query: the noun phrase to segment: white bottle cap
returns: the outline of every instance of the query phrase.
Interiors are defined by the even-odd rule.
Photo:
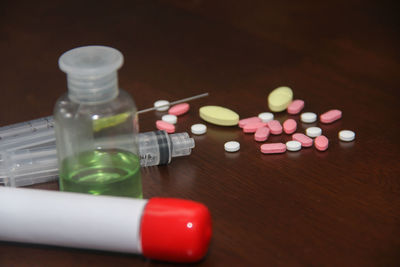
[[[86,46],[73,49],[66,52],[59,58],[59,68],[66,73],[69,92],[69,97],[72,101],[81,103],[84,102],[101,102],[108,101],[114,98],[118,95],[118,85],[117,70],[123,65],[123,56],[119,51],[113,48],[104,46]]]

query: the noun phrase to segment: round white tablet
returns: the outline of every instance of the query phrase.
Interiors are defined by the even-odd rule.
[[[159,100],[155,102],[154,103],[154,107],[155,107],[157,111],[165,111],[169,109],[169,104],[170,102],[166,100]],[[161,106],[163,107],[160,107]],[[161,108],[158,108],[159,107]]]
[[[163,115],[161,119],[166,122],[173,124],[176,124],[177,122],[177,116],[169,114],[165,115]]]
[[[240,143],[236,141],[229,141],[224,144],[224,147],[225,151],[230,152],[235,152],[239,150],[240,148]]]
[[[286,142],[286,146],[288,151],[298,151],[300,150],[302,145],[301,144],[300,142],[293,140],[291,141]]]
[[[274,119],[274,117],[273,113],[269,112],[264,112],[262,113],[261,113],[257,116],[263,121],[261,122],[266,122],[270,121]]]
[[[311,112],[306,112],[301,114],[301,121],[305,123],[312,123],[316,121],[317,119],[317,115],[315,113]]]
[[[306,135],[313,138],[321,135],[322,133],[322,129],[318,127],[310,127],[306,129]]]
[[[355,138],[355,133],[353,131],[347,130],[343,130],[339,132],[339,138],[342,142],[343,141],[349,142],[354,140]]]
[[[206,125],[202,124],[195,124],[191,126],[191,132],[196,135],[201,135],[206,133],[207,129]]]

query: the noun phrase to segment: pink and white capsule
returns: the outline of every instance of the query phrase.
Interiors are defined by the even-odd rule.
[[[332,109],[334,110],[330,110],[320,115],[320,121],[323,123],[331,123],[335,121],[340,119],[342,117],[342,113],[341,111],[337,109]]]
[[[255,141],[257,141],[262,142],[267,140],[269,136],[270,132],[270,129],[267,127],[261,127],[256,130],[254,137]]]
[[[262,122],[262,120],[258,117],[254,116],[256,117],[251,117],[239,120],[239,124],[238,124],[240,128],[243,128],[246,124],[253,123]]]
[[[251,122],[253,123],[249,123],[245,125],[244,124],[243,131],[243,132],[248,133],[254,133],[258,130],[257,129],[267,126],[267,123],[261,122]]]
[[[175,131],[175,126],[172,124],[161,120],[157,120],[156,123],[156,127],[157,129],[166,131],[168,133],[174,133]]]
[[[283,128],[285,133],[287,134],[291,134],[295,132],[297,128],[297,124],[295,120],[291,119],[286,120],[283,124]]]
[[[172,106],[169,110],[168,113],[172,115],[179,116],[184,114],[189,111],[190,107],[191,106],[187,103],[183,103]]]
[[[301,143],[303,147],[311,147],[313,143],[313,139],[301,133],[296,133],[292,135],[292,139]]]
[[[279,121],[275,120],[272,120],[268,122],[267,125],[269,127],[271,134],[277,135],[281,134],[283,129],[282,126]]]
[[[322,151],[328,150],[327,149],[329,145],[329,140],[323,135],[319,135],[321,136],[316,137],[314,143],[315,146],[317,150]]]
[[[266,154],[270,154],[283,153],[286,151],[286,145],[282,143],[267,143],[269,144],[265,144],[261,145],[260,149],[262,153]]]
[[[304,107],[304,101],[299,99],[295,100],[289,105],[287,109],[288,113],[293,115],[296,114],[300,113],[300,112]]]

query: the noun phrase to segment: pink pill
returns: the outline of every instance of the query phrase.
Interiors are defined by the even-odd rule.
[[[341,118],[342,116],[342,112],[340,110],[334,109],[332,110],[330,110],[320,115],[320,121],[323,123],[331,123]]]
[[[282,143],[267,143],[269,144],[265,144],[261,145],[260,149],[262,153],[267,154],[269,154],[282,153],[286,151],[286,145]]]
[[[258,142],[266,141],[268,138],[270,133],[270,129],[267,127],[261,127],[256,130],[254,137],[255,141],[260,141]]]
[[[283,128],[285,133],[287,134],[291,134],[295,132],[297,128],[297,124],[295,120],[291,119],[286,120],[283,124]]]
[[[248,133],[255,133],[259,128],[267,126],[267,123],[261,122],[252,122],[254,123],[249,123],[245,125],[244,124],[243,131],[243,132]]]
[[[271,134],[278,135],[282,133],[282,129],[283,130],[281,125],[279,121],[275,120],[270,120],[272,121],[269,121],[267,125],[270,129]]]
[[[300,112],[304,107],[304,102],[305,101],[297,99],[299,100],[295,100],[288,106],[287,110],[289,114],[296,114],[300,113]]]
[[[317,150],[322,151],[328,150],[327,149],[329,145],[329,140],[323,135],[319,135],[321,136],[316,137],[314,143],[315,146]]]
[[[308,147],[312,146],[313,142],[313,139],[301,133],[296,133],[292,135],[292,139],[301,143],[303,147]]]
[[[262,122],[262,121],[259,117],[255,116],[256,117],[251,117],[240,120],[239,121],[239,127],[242,128],[247,124],[252,123]]]
[[[174,133],[175,131],[175,126],[172,124],[161,120],[157,120],[156,123],[156,125],[157,129],[161,130],[165,130],[168,133]]]
[[[171,107],[168,112],[169,114],[177,116],[184,114],[189,111],[190,105],[187,103],[180,103],[182,104],[178,104]]]

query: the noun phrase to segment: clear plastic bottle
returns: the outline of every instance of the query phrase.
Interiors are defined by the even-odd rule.
[[[123,65],[123,56],[118,50],[103,46],[86,46],[73,49],[63,54],[59,60],[59,68],[67,74],[68,93],[64,94],[56,103],[54,112],[57,152],[60,180],[60,190],[93,194],[98,195],[112,195],[142,198],[142,190],[140,170],[140,161],[137,140],[138,129],[136,107],[132,99],[126,92],[118,89],[117,70]],[[121,140],[131,140],[125,143],[123,148],[114,144]]]

